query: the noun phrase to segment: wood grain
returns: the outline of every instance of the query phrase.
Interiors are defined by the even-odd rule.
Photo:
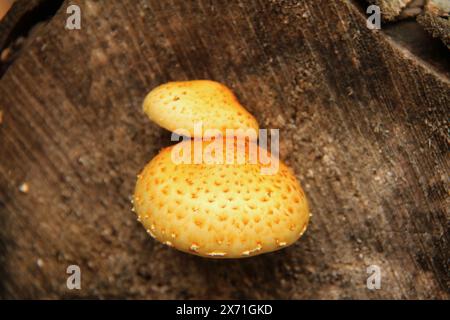
[[[186,298],[381,299],[449,299],[449,214],[448,179],[449,175],[448,120],[450,101],[450,79],[390,40],[381,32],[367,29],[365,18],[351,2],[338,0],[240,1],[81,1],[71,1],[82,8],[82,30],[64,30],[68,0],[45,26],[40,28],[0,80],[0,108],[3,112],[0,134],[0,296],[6,298]],[[263,128],[281,128],[281,156],[294,169],[309,198],[313,214],[312,222],[303,239],[285,250],[248,259],[224,261],[208,260],[178,252],[153,241],[132,214],[130,200],[137,172],[164,146],[170,144],[169,133],[147,120],[140,108],[144,96],[150,89],[168,80],[215,79],[231,87]],[[374,263],[382,268],[382,289],[373,291],[366,289],[366,268]],[[67,265],[78,264],[82,271],[82,290],[71,291],[66,288]],[[30,192],[22,193],[18,187],[27,181]]]

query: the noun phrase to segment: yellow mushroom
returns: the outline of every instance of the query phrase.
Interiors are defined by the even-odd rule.
[[[251,163],[247,152],[245,164],[194,164],[174,163],[172,156],[173,149],[191,143],[190,150],[194,150],[192,141],[186,141],[162,150],[144,169],[139,176],[134,195],[134,205],[139,219],[146,229],[151,230],[155,238],[163,243],[168,243],[179,250],[207,257],[226,258],[246,257],[280,249],[293,243],[301,236],[309,220],[309,209],[303,190],[289,168],[281,162],[278,172],[272,175],[261,175],[261,169],[264,165],[259,162]],[[203,150],[207,150],[207,146],[212,143],[203,141]]]
[[[152,90],[147,96],[144,101],[143,108],[149,118],[160,126],[173,132],[180,128],[187,131],[192,138],[201,138],[213,135],[213,131],[220,131],[224,136],[226,129],[242,129],[240,130],[252,129],[258,132],[258,124],[256,120],[239,102],[233,93],[225,86],[217,82],[206,80],[197,80],[193,81],[171,82],[162,85]],[[195,125],[202,123],[203,134],[195,132]],[[210,130],[211,134],[204,134]]]
[[[237,138],[228,144],[217,137],[209,139],[202,135],[202,139],[187,140],[166,148],[150,161],[138,176],[133,201],[138,219],[152,237],[169,246],[188,253],[210,258],[239,258],[253,256],[283,248],[295,242],[305,232],[310,216],[307,200],[299,183],[290,169],[251,139],[244,140],[244,144],[239,144]],[[190,132],[195,121],[202,121],[208,128],[221,130],[230,128],[259,129],[256,121],[235,99],[231,92],[223,85],[210,81],[171,82],[155,89],[146,98],[144,108],[150,119],[170,130],[185,128]],[[277,170],[269,174],[261,174],[272,163],[262,160],[262,154],[277,162]],[[171,100],[178,103],[173,111],[170,104],[164,104]],[[201,161],[196,161],[199,149]],[[231,160],[227,157],[231,149]],[[222,152],[216,151],[222,147]]]

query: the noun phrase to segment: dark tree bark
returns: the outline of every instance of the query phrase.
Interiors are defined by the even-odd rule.
[[[0,79],[0,109],[3,113],[0,134],[0,296],[6,298],[281,298],[290,299],[313,298],[449,298],[449,208],[448,185],[449,169],[448,120],[450,101],[449,64],[437,66],[420,58],[382,31],[369,30],[357,3],[335,0],[259,1],[65,1],[55,15],[32,34]],[[300,241],[285,250],[243,260],[209,260],[181,253],[159,244],[148,236],[131,211],[130,199],[138,172],[163,146],[171,144],[168,133],[149,121],[140,109],[143,98],[150,89],[168,80],[213,79],[230,86],[263,128],[281,128],[281,157],[294,169],[307,194],[313,214],[311,225]],[[80,4],[82,15],[82,30],[65,30],[68,4]],[[82,271],[82,289],[71,291],[66,288],[66,267],[77,263]],[[382,273],[381,289],[370,291],[366,286],[368,265],[379,265]]]

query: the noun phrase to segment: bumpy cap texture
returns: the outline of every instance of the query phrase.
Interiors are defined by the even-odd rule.
[[[185,130],[192,137],[199,138],[218,135],[214,131],[219,131],[222,135],[226,135],[226,129],[240,129],[245,130],[252,129],[258,132],[258,124],[256,120],[239,102],[231,90],[222,84],[214,81],[206,80],[196,80],[190,81],[170,82],[157,87],[150,92],[146,97],[143,104],[143,109],[149,118],[160,126],[170,131],[174,132],[179,129]],[[194,125],[202,123],[202,133],[198,134],[194,129]]]
[[[208,164],[204,163],[194,164],[177,163],[173,161],[173,153],[190,152],[192,161],[194,157],[194,141],[186,141],[164,149],[153,159],[148,164],[138,176],[134,197],[134,206],[139,219],[150,235],[166,245],[172,246],[182,251],[206,257],[223,258],[238,258],[252,256],[280,249],[295,242],[305,231],[309,218],[309,209],[303,190],[290,169],[280,161],[278,171],[274,174],[263,175],[260,170],[268,164],[251,161],[249,154],[252,146],[259,153],[267,151],[251,143],[245,145],[246,153],[245,162],[234,161],[230,164]],[[208,145],[212,142],[196,141],[202,144],[204,154],[208,152]],[[190,149],[184,148],[190,144]]]

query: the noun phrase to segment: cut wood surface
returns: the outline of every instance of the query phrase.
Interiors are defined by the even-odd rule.
[[[450,82],[447,76],[390,39],[381,31],[367,29],[364,15],[353,2],[336,0],[260,1],[65,1],[54,16],[36,30],[0,78],[0,179],[0,298],[196,298],[303,299],[342,298],[446,299],[450,298],[449,251],[449,158],[448,121],[450,101]],[[212,79],[228,85],[264,128],[280,128],[281,157],[293,168],[309,199],[313,217],[307,232],[295,245],[280,251],[242,260],[209,260],[179,252],[151,240],[132,212],[130,200],[138,172],[163,147],[171,144],[169,133],[148,120],[140,108],[147,91],[169,80]],[[68,4],[79,4],[82,15],[81,30],[65,30]],[[372,291],[366,287],[367,267],[372,264],[381,267],[381,289]],[[66,268],[73,263],[81,267],[81,290],[68,290]]]

